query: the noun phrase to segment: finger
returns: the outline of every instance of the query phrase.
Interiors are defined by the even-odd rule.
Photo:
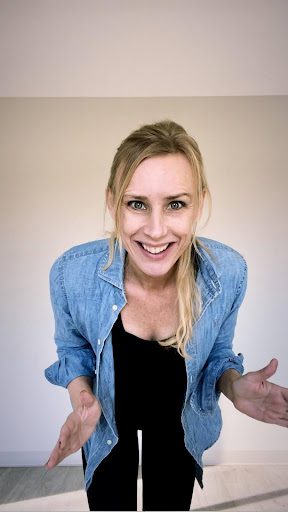
[[[287,407],[288,401],[288,389],[286,388],[282,388],[282,396],[285,403],[286,408]]]
[[[46,465],[47,468],[50,469],[54,467],[62,461],[68,454],[69,450],[67,446],[67,440],[69,433],[69,428],[68,428],[66,423],[61,427],[60,434],[60,435],[56,445],[55,446]]]
[[[65,436],[65,425],[61,428],[61,432],[60,437],[50,456],[50,457],[46,465],[49,469],[56,466],[57,465],[69,455],[73,453],[75,450],[71,447],[70,442],[67,441],[67,436]]]
[[[51,456],[46,464],[46,468],[48,469],[52,469],[62,462],[69,454],[70,453],[64,453],[60,454],[58,453],[53,455],[51,455]]]
[[[58,445],[53,449],[53,450],[45,466],[47,467],[45,468],[51,469],[58,465],[65,457],[65,455],[59,450]]]
[[[286,419],[279,418],[279,419],[273,422],[274,424],[284,427],[288,428],[288,420]]]
[[[278,362],[277,359],[273,358],[269,363],[268,365],[261,369],[257,372],[261,379],[262,380],[268,380],[271,376],[275,374],[276,371],[278,366]]]

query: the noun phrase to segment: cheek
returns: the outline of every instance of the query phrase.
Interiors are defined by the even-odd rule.
[[[174,225],[174,229],[178,231],[179,236],[184,236],[182,237],[190,236],[193,232],[193,227],[194,223],[192,214],[188,216],[182,216],[176,219],[175,220]]]
[[[129,212],[125,212],[122,216],[121,223],[121,231],[124,235],[127,234],[133,234],[133,232],[137,231],[141,225],[140,218],[136,218],[138,217],[134,215],[129,215]]]

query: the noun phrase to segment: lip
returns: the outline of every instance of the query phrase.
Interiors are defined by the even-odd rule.
[[[144,249],[142,245],[142,242],[136,241],[137,245],[142,254],[144,255],[151,260],[160,260],[165,258],[171,251],[171,249],[174,244],[174,242],[167,242],[160,245],[154,246],[150,244],[143,244],[152,248],[156,248],[161,247],[164,245],[169,244],[167,248],[163,251],[159,253],[155,254],[149,252]]]

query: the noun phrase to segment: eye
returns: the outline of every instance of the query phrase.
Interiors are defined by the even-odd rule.
[[[185,205],[186,204],[182,201],[172,201],[169,206],[170,206],[170,209],[177,210],[183,208]]]
[[[144,203],[142,201],[134,200],[132,201],[130,201],[126,204],[130,207],[135,210],[140,210],[145,209]]]

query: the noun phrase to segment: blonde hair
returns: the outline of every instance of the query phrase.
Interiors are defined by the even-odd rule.
[[[179,318],[179,324],[175,335],[167,340],[158,341],[162,346],[174,346],[183,357],[187,357],[186,345],[191,338],[194,324],[201,310],[201,298],[196,283],[196,261],[198,252],[196,234],[197,223],[204,195],[211,201],[209,190],[204,171],[202,157],[197,143],[185,130],[182,126],[170,120],[166,120],[157,123],[145,125],[134,131],[124,140],[118,148],[112,164],[110,176],[106,190],[112,195],[115,214],[115,228],[110,238],[109,249],[109,259],[105,269],[110,266],[114,258],[115,242],[117,242],[122,250],[120,231],[121,215],[121,207],[123,200],[123,196],[129,184],[136,169],[144,159],[160,155],[180,153],[184,155],[190,163],[195,185],[193,199],[196,214],[190,243],[178,260],[176,270],[177,299]]]

